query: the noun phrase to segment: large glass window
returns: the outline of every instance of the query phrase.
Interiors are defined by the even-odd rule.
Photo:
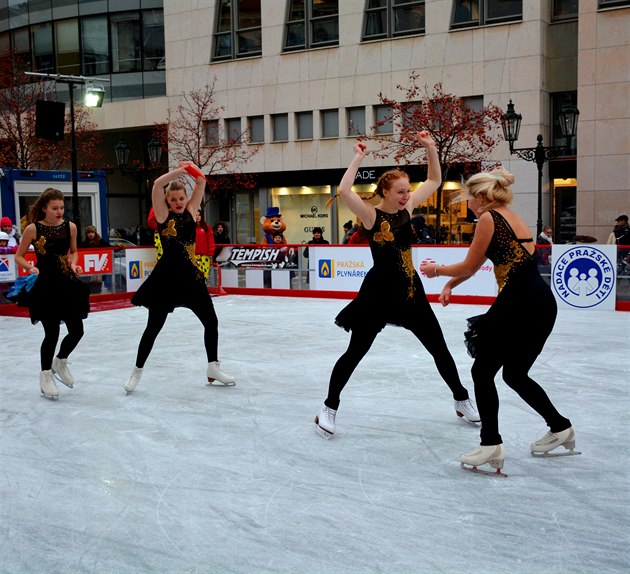
[[[76,75],[80,74],[80,60],[79,37],[78,23],[77,19],[55,21],[56,55],[56,69],[58,73],[66,75]]]
[[[81,18],[82,62],[83,74],[88,76],[93,75],[106,74],[110,72],[109,44],[108,31],[108,24],[106,16],[94,16],[92,17]]]
[[[393,126],[392,107],[385,105],[378,105],[373,107],[374,113],[374,129],[376,134],[393,134]]]
[[[33,71],[44,73],[53,73],[55,70],[55,61],[53,45],[53,32],[52,23],[48,23],[35,25],[31,27],[32,36],[33,58]]]
[[[367,0],[364,21],[363,40],[368,40],[410,35],[424,33],[425,29],[425,0]]]
[[[557,21],[557,20],[574,19],[578,17],[578,0],[552,0],[552,20]]]
[[[630,0],[599,0],[598,8],[619,7],[626,7],[630,6]]]
[[[214,61],[261,55],[262,51],[261,28],[261,0],[250,0],[246,2],[235,2],[231,0],[220,0],[218,4],[214,41],[213,57]]]
[[[339,36],[338,21],[338,0],[291,0],[289,3],[285,33],[284,51],[289,51],[328,46],[338,45]]]
[[[452,28],[475,26],[513,21],[522,19],[522,0],[454,0],[452,22]]]
[[[240,118],[230,118],[225,120],[226,135],[226,139],[233,140],[239,140],[241,137],[241,122]]]
[[[142,12],[143,50],[143,70],[165,70],[165,47],[163,10],[147,10]]]
[[[112,61],[112,72],[132,72],[141,70],[140,49],[141,44],[140,39],[140,20],[138,11],[125,13],[113,14],[110,16],[111,28],[110,37],[111,41]]]
[[[208,146],[218,146],[220,142],[219,121],[215,119],[211,120],[204,121],[205,133],[205,144]]]
[[[28,28],[22,28],[12,31],[13,48],[15,55],[26,61],[30,61],[30,36]]]

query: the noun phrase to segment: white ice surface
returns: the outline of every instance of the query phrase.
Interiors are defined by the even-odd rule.
[[[69,360],[77,383],[72,391],[61,385],[58,402],[40,398],[38,379],[42,328],[26,319],[1,317],[0,386],[0,573],[43,573],[296,573],[356,574],[455,573],[489,574],[626,573],[630,570],[629,313],[561,311],[553,334],[531,373],[575,427],[580,456],[543,459],[531,457],[528,444],[546,432],[545,423],[499,379],[501,433],[506,447],[505,480],[461,471],[458,456],[478,445],[478,429],[455,417],[451,396],[427,353],[407,330],[387,326],[346,387],[337,417],[337,435],[327,442],[313,431],[313,418],[325,397],[331,368],[348,343],[349,335],[334,325],[333,317],[348,301],[242,296],[214,298],[220,325],[220,355],[224,369],[238,378],[236,388],[206,387],[202,328],[190,311],[176,309],[159,337],[136,392],[127,396],[121,387],[131,370],[147,313],[142,307],[94,313],[85,321],[85,337]],[[474,306],[434,306],[465,383],[472,393],[469,358],[462,343],[465,318],[486,309]]]

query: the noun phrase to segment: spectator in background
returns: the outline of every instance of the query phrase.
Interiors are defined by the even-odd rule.
[[[553,243],[553,232],[551,226],[544,226],[542,232],[538,235],[537,239],[536,254],[537,252],[536,258],[539,265],[549,265],[551,252],[551,247]]]
[[[17,247],[10,247],[9,242],[10,236],[5,232],[0,230],[0,254],[11,254],[17,252]]]
[[[12,221],[9,216],[5,216],[0,219],[0,230],[8,235],[8,247],[14,248],[17,250],[21,237],[18,231],[16,226],[14,226]],[[13,253],[16,251],[11,251]]]
[[[99,235],[95,226],[88,225],[85,230],[85,239],[81,246],[84,247],[94,247],[92,248],[110,247],[110,244]]]
[[[231,243],[229,235],[229,228],[226,222],[219,220],[215,222],[215,224],[213,228],[215,245],[215,251],[214,255],[215,259],[217,258],[223,249],[222,247],[217,247],[220,245],[226,245]]]
[[[417,244],[434,244],[435,242],[433,235],[432,229],[426,225],[425,218],[420,215],[412,218],[411,221],[412,226],[412,230],[414,237],[413,242]]]
[[[342,239],[342,244],[348,244],[351,237],[356,232],[358,228],[358,224],[353,224],[352,220],[349,220],[343,225],[344,235]]]
[[[198,209],[195,216],[196,226],[196,230],[195,253],[198,266],[203,273],[206,280],[208,279],[209,272],[215,249],[215,242],[212,228],[205,221],[202,210]]]
[[[607,244],[626,245],[630,245],[630,227],[627,215],[621,215],[615,219],[616,224],[607,241]]]
[[[353,233],[349,240],[349,244],[353,245],[360,244],[369,244],[369,240],[368,235],[362,223],[359,222],[357,230]]]
[[[329,244],[329,241],[323,238],[323,229],[320,227],[314,227],[312,231],[312,239],[308,241],[308,245]],[[304,251],[304,257],[309,258],[308,251],[308,246]]]

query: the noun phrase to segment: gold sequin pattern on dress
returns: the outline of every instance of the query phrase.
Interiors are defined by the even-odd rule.
[[[177,231],[175,227],[175,220],[171,218],[168,222],[167,227],[162,230],[161,235],[167,237],[176,237],[177,235]]]
[[[46,243],[46,237],[42,236],[38,239],[38,240],[34,242],[35,250],[36,250],[38,254],[45,255],[46,253],[45,245]]]
[[[494,265],[494,271],[495,277],[497,281],[499,293],[504,288],[508,281],[508,275],[513,266],[521,262],[524,258],[524,254],[519,243],[513,239],[508,242],[510,249],[510,253],[515,254],[508,258],[505,263]]]
[[[58,261],[59,259],[59,265],[64,273],[70,277],[74,276],[74,274],[71,269],[68,262],[68,256],[66,255],[62,255],[64,256],[59,256]]]
[[[375,233],[373,237],[374,241],[382,245],[386,242],[390,242],[394,240],[394,236],[391,231],[391,227],[389,222],[383,221],[380,226],[380,231]]]
[[[407,292],[407,298],[410,299],[414,297],[415,293],[414,279],[415,275],[415,271],[413,263],[412,254],[411,249],[401,250],[402,264],[403,262],[403,268],[407,276],[409,282]]]

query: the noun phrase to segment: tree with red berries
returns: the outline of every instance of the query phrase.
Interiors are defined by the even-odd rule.
[[[221,133],[219,118],[224,116],[225,107],[217,105],[214,92],[216,77],[210,84],[201,89],[182,94],[182,100],[174,112],[169,111],[168,124],[155,127],[155,135],[160,142],[167,145],[171,159],[177,161],[191,161],[199,166],[208,179],[207,194],[210,199],[215,199],[223,188],[248,188],[254,186],[254,180],[251,175],[243,173],[242,169],[259,150],[261,146],[249,144],[249,132]]]
[[[427,130],[435,142],[442,169],[442,181],[446,181],[452,167],[469,166],[470,171],[477,171],[499,142],[498,136],[502,109],[491,103],[479,109],[470,108],[465,99],[445,92],[441,83],[436,84],[430,93],[426,86],[419,86],[419,74],[412,71],[408,87],[398,85],[397,89],[405,93],[402,101],[379,94],[381,104],[389,107],[392,112],[372,127],[373,134],[364,138],[379,143],[381,148],[371,153],[376,157],[391,160],[397,164],[423,163],[424,157],[416,135],[418,131]],[[440,214],[443,190],[441,185],[436,192],[436,239],[440,237]],[[388,130],[378,129],[387,124],[394,129]],[[391,133],[377,133],[386,131]]]
[[[28,67],[21,58],[8,50],[0,54],[0,166],[11,168],[53,170],[67,168],[70,164],[71,149],[69,138],[57,142],[36,137],[36,104],[38,100],[54,100],[55,83],[44,80],[35,80],[25,74]],[[99,163],[101,155],[99,150],[102,138],[95,130],[96,126],[90,119],[90,112],[88,108],[75,105],[75,129],[78,164],[84,169],[91,169]],[[65,119],[65,132],[70,133],[70,114],[67,108]]]

